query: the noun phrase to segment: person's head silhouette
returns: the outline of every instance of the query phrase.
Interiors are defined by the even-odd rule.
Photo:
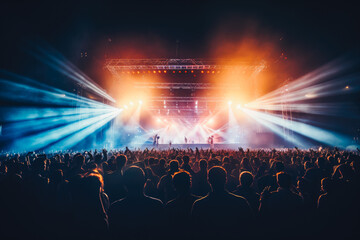
[[[354,173],[358,175],[360,172],[360,159],[358,158],[356,159],[355,159],[351,162],[351,166],[354,172]]]
[[[177,160],[172,160],[172,162],[171,160],[169,164],[170,168],[170,172],[174,173],[178,171],[179,171],[179,161]]]
[[[164,158],[161,158],[159,161],[159,165],[163,167],[165,166],[166,162]]]
[[[275,170],[276,173],[283,172],[285,167],[284,166],[283,162],[279,161],[274,161],[273,166]]]
[[[342,178],[346,180],[348,180],[352,179],[354,174],[353,170],[349,164],[342,164],[340,165],[339,166],[339,171],[341,175]]]
[[[100,164],[103,158],[103,157],[102,153],[98,153],[97,154],[96,153],[94,157],[94,161],[96,164]]]
[[[181,171],[176,173],[175,173],[173,177],[173,184],[177,192],[181,195],[189,192],[190,191],[191,183],[191,175],[186,171]]]
[[[308,180],[307,180],[303,177],[299,179],[297,183],[299,192],[303,193],[307,193],[309,192],[311,187],[310,188],[310,184]]]
[[[104,185],[104,183],[102,175],[97,171],[92,171],[82,174],[82,187],[81,191],[87,196],[91,196],[95,197],[92,199],[96,200],[96,196],[97,198],[99,196],[99,192],[103,189]]]
[[[221,191],[225,189],[225,185],[227,178],[227,174],[226,170],[222,167],[218,166],[214,166],[209,170],[208,177],[209,182],[214,192],[216,192]]]
[[[316,164],[318,168],[322,169],[326,168],[326,162],[325,158],[321,157],[319,157],[318,159],[317,157]]]
[[[116,157],[116,161],[117,169],[120,170],[124,167],[127,161],[127,159],[126,155],[120,154],[122,155],[120,155]]]
[[[74,157],[74,162],[77,167],[81,168],[85,163],[85,157],[83,155],[79,154]]]
[[[208,165],[206,160],[202,159],[202,161],[201,159],[199,163],[200,167],[200,170],[205,171],[207,171],[207,167]]]
[[[254,180],[252,173],[251,173],[247,171],[244,171],[240,174],[239,179],[240,185],[244,187],[250,187],[253,182],[253,178]]]
[[[45,159],[41,158],[36,158],[32,165],[34,170],[37,172],[41,172],[45,170],[46,164],[46,163]]]
[[[284,172],[278,172],[276,175],[277,182],[279,186],[280,187],[285,189],[289,189],[291,186],[291,176],[288,174]]]
[[[330,178],[326,177],[321,180],[321,188],[324,193],[332,193],[334,191],[335,185],[334,181]]]
[[[145,180],[145,175],[144,171],[140,168],[135,166],[132,166],[125,171],[124,176],[124,180],[125,186],[126,186],[129,193],[129,194],[134,193],[142,193],[146,179]]]
[[[182,159],[183,159],[183,163],[184,165],[188,165],[190,161],[190,160],[189,156],[185,155],[184,155]]]

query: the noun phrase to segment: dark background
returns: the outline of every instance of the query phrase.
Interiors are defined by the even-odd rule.
[[[0,68],[15,72],[38,79],[45,78],[43,66],[26,53],[30,44],[45,42],[61,53],[101,84],[101,80],[96,70],[101,67],[106,57],[156,57],[160,58],[189,57],[205,58],[212,57],[213,50],[218,47],[214,39],[220,33],[226,38],[236,41],[248,37],[276,45],[276,51],[271,53],[275,61],[283,52],[288,60],[297,66],[292,73],[293,77],[297,77],[334,59],[350,53],[358,56],[360,36],[360,19],[358,9],[353,3],[344,1],[336,3],[317,1],[282,2],[264,1],[204,1],[200,2],[190,1],[114,1],[9,1],[1,3]],[[87,63],[81,63],[80,54],[86,51],[88,55]],[[179,41],[179,53],[176,57],[176,41]],[[133,50],[140,46],[140,51],[134,52],[125,47],[126,45]]]

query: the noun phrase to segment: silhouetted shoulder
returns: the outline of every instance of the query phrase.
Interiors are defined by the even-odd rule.
[[[229,197],[233,199],[235,201],[239,201],[237,202],[241,203],[245,205],[248,205],[248,201],[243,197],[229,192]]]
[[[191,205],[197,200],[200,198],[199,196],[191,195],[184,198],[180,198],[182,199],[176,198],[167,202],[166,204],[166,208],[170,208],[175,207],[180,204],[187,203],[191,202]]]
[[[130,205],[134,204],[136,202],[141,202],[145,205],[150,205],[156,207],[163,207],[163,204],[161,200],[152,197],[146,196],[145,196],[140,199],[134,200],[135,199],[125,198],[121,199],[116,201],[111,204],[111,208],[116,208]]]
[[[145,196],[146,201],[150,204],[154,204],[152,205],[157,206],[163,207],[164,206],[163,202],[159,199],[148,196]]]
[[[121,198],[123,199],[120,199],[116,201],[114,201],[113,204],[112,202],[110,206],[111,208],[118,207],[124,204],[126,198]]]
[[[200,205],[207,202],[208,200],[209,202],[209,195],[207,195],[205,196],[200,198],[195,201],[193,206],[198,205]]]

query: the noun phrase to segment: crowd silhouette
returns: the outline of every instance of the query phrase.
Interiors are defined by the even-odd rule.
[[[77,152],[69,151],[49,152],[45,154],[31,152],[26,154],[3,153],[0,158],[0,201],[1,239],[218,239],[281,239],[292,238],[343,239],[347,238],[358,239],[360,235],[359,221],[360,215],[360,159],[359,152],[344,151],[336,148],[316,150],[285,149],[231,150],[176,149],[160,150],[153,149],[133,150],[126,149],[125,151],[117,150],[87,151]]]

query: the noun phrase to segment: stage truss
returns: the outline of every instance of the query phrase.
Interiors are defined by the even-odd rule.
[[[215,60],[193,59],[107,59],[105,63],[105,68],[109,70],[113,75],[117,76],[121,75],[122,71],[133,70],[221,70],[225,69],[228,70],[247,71],[251,71],[255,75],[261,72],[266,66],[264,60],[256,64],[251,64],[244,62],[234,62],[230,60]]]
[[[217,83],[216,85],[210,82],[192,82],[189,78],[179,82],[169,80],[165,82],[148,82],[134,81],[132,86],[136,89],[150,89],[169,90],[167,95],[152,96],[148,105],[148,110],[157,115],[164,115],[169,118],[199,118],[200,115],[203,116],[209,115],[227,101],[224,97],[214,97],[208,96],[202,97],[176,96],[172,96],[172,90],[185,90],[193,92],[202,90],[233,89],[233,91],[235,86]],[[167,71],[179,72],[189,71],[194,72],[198,71],[210,73],[227,71],[231,71],[235,73],[247,74],[250,81],[256,82],[256,76],[266,68],[266,63],[262,61],[254,63],[244,62],[236,62],[231,60],[219,59],[210,60],[202,59],[107,59],[104,66],[120,83],[125,74],[138,73],[155,73]],[[166,107],[161,103],[166,103]]]

